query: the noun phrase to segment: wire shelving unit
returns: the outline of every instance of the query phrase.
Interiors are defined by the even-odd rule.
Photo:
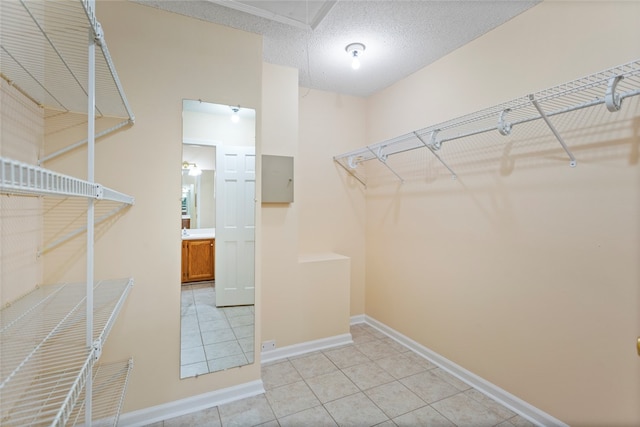
[[[93,336],[97,337],[89,349],[84,343],[87,298],[85,284],[63,284],[43,286],[26,295],[1,311],[0,342],[3,356],[0,365],[0,388],[3,398],[1,419],[3,426],[46,425],[66,425],[76,402],[81,395],[91,366],[96,361],[119,312],[133,284],[132,278],[97,282],[94,288]],[[93,403],[100,405],[96,400],[97,394]]]
[[[38,159],[38,166],[0,156],[0,194],[27,197],[86,198],[88,202],[86,227],[61,238],[47,249],[53,248],[80,233],[86,233],[86,279],[85,283],[44,285],[0,310],[0,426],[47,425],[117,425],[133,360],[104,365],[98,363],[105,341],[133,285],[133,278],[101,281],[94,280],[94,203],[98,200],[111,200],[130,207],[135,198],[94,182],[95,140],[134,123],[134,117],[113,63],[101,26],[95,15],[95,0],[2,0],[0,4],[0,77],[45,112],[45,120],[73,115],[86,115],[87,137]],[[87,178],[81,179],[40,167],[43,163],[86,144],[87,150]],[[95,121],[102,118],[118,121],[116,125],[97,133]]]
[[[366,187],[366,175],[360,166],[366,161],[377,160],[402,182],[403,178],[387,161],[390,156],[418,149],[427,149],[451,174],[452,178],[457,178],[456,172],[447,162],[447,143],[493,132],[497,138],[509,137],[514,129],[526,123],[542,120],[565,152],[571,167],[576,167],[577,161],[570,149],[564,141],[562,135],[553,124],[552,117],[580,110],[600,106],[613,113],[621,109],[625,99],[640,95],[640,59],[569,82],[441,123],[433,125],[381,142],[335,156],[333,160]]]

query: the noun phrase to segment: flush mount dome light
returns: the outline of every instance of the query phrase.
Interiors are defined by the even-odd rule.
[[[360,68],[360,61],[359,57],[361,56],[363,52],[366,48],[364,44],[360,43],[352,43],[347,45],[345,49],[348,54],[352,57],[352,67],[355,71]]]

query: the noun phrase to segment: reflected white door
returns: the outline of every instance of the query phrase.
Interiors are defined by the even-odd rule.
[[[216,152],[216,192],[215,273],[216,306],[254,305],[255,276],[255,188],[256,180],[255,165],[255,147],[218,146]]]

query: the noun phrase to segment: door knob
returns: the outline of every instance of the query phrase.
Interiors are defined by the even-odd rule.
[[[637,342],[637,351],[639,357],[640,355],[640,337],[638,337]]]

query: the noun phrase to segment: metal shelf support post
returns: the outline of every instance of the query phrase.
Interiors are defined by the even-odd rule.
[[[94,29],[90,29],[88,36],[88,81],[87,118],[88,126],[87,133],[88,137],[87,156],[88,173],[87,180],[91,183],[95,182],[95,105],[96,79],[95,72],[96,40],[102,38],[101,34],[94,33]],[[94,276],[94,247],[95,217],[95,199],[88,199],[87,226],[86,241],[87,249],[86,259],[87,267],[86,290],[87,294],[86,311],[86,344],[88,348],[93,348],[93,326],[94,294],[93,290]],[[88,367],[86,385],[85,425],[90,426],[92,421],[92,400],[93,378],[92,363]],[[93,0],[89,3],[92,10],[94,6]]]

